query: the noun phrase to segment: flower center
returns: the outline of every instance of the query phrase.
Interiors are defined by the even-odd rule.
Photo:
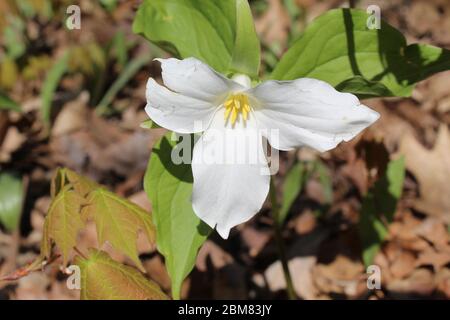
[[[230,95],[224,104],[225,110],[224,116],[225,122],[230,121],[233,127],[239,117],[243,117],[242,118],[244,122],[248,119],[249,111],[250,113],[250,108],[249,99],[247,95],[243,94],[234,94]]]

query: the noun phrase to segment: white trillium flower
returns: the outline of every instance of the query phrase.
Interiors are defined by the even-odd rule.
[[[379,118],[378,113],[361,104],[357,97],[348,93],[341,93],[325,82],[308,78],[303,78],[292,81],[266,81],[252,88],[250,78],[241,74],[229,79],[215,71],[204,63],[194,58],[181,60],[172,59],[160,59],[164,86],[160,85],[152,78],[148,79],[146,95],[147,101],[146,112],[153,121],[163,127],[178,133],[192,133],[205,132],[194,146],[192,163],[193,183],[192,206],[197,216],[217,231],[223,238],[227,238],[231,228],[248,220],[260,210],[269,192],[270,176],[261,172],[268,167],[267,163],[248,161],[248,150],[260,159],[265,157],[262,141],[267,140],[273,148],[280,150],[291,150],[298,147],[307,146],[322,152],[335,148],[341,141],[348,141]],[[217,154],[234,159],[241,157],[245,160],[234,164],[206,161],[209,155],[216,158]],[[279,133],[273,136],[268,133],[275,130]],[[254,141],[250,145],[241,141]]]

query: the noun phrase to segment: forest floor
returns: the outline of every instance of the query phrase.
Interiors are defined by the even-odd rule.
[[[279,184],[293,160],[318,161],[324,165],[322,174],[314,174],[307,180],[301,193],[294,203],[283,230],[296,292],[301,299],[394,299],[403,298],[450,299],[450,132],[450,72],[444,72],[418,84],[411,98],[370,99],[363,102],[380,113],[381,119],[361,135],[330,152],[322,154],[306,149],[281,154]],[[139,128],[145,119],[145,88],[148,77],[160,78],[159,66],[150,59],[163,53],[132,33],[131,26],[139,1],[122,1],[110,11],[92,1],[80,0],[83,15],[81,31],[64,29],[57,18],[47,20],[41,16],[25,21],[23,34],[26,50],[13,66],[14,80],[0,72],[0,87],[21,105],[22,112],[0,112],[0,162],[2,170],[14,170],[22,175],[27,190],[19,228],[12,233],[0,228],[0,277],[33,260],[39,253],[44,218],[50,202],[50,181],[57,167],[68,167],[105,185],[115,192],[150,210],[151,206],[143,189],[142,182],[152,146],[165,132],[161,129],[150,130]],[[195,269],[183,286],[183,298],[226,299],[285,298],[285,284],[273,237],[269,204],[252,220],[233,229],[227,242],[214,233],[200,250]],[[381,269],[381,290],[368,290],[366,283],[368,275],[362,259],[361,242],[357,228],[363,198],[386,163],[400,155],[405,155],[407,169],[402,195],[386,238],[373,262]],[[357,7],[364,9],[373,2],[381,7],[382,18],[405,34],[408,43],[421,42],[450,49],[450,2],[446,0],[415,0],[367,1],[358,1]],[[256,26],[265,48],[275,48],[279,58],[289,41],[288,30],[301,31],[308,22],[328,10],[344,5],[344,1],[291,0],[301,14],[293,19],[293,9],[285,7],[282,0],[252,1],[256,17]],[[35,272],[14,282],[0,282],[0,299],[79,299],[79,291],[67,289],[65,277],[56,265],[50,265],[42,272]],[[62,55],[68,47],[78,53],[70,63],[70,71],[62,80],[54,96],[49,126],[42,118],[41,94],[48,66]],[[139,251],[148,275],[167,291],[171,287],[162,256],[140,240]],[[94,109],[129,63],[144,56],[149,61],[107,98],[104,110]],[[96,246],[95,229],[91,224],[80,236],[80,247]],[[119,44],[107,55],[101,50],[119,33],[126,41],[125,58]],[[264,68],[271,69],[270,53],[264,53]],[[121,261],[127,260],[105,245],[104,249]],[[3,47],[8,39],[0,38]],[[0,19],[0,28],[6,22]]]

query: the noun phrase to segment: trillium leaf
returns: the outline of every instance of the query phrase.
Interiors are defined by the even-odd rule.
[[[381,29],[368,29],[367,24],[369,16],[365,11],[353,9],[336,9],[328,12],[318,18],[309,25],[305,31],[286,53],[272,73],[271,78],[281,80],[291,80],[303,77],[308,77],[326,81],[335,86],[360,76],[367,81],[381,83],[388,91],[375,92],[377,96],[410,96],[413,88],[414,84],[438,72],[450,69],[450,51],[433,46],[417,44],[407,45],[405,37],[397,30],[382,20]],[[361,84],[358,89],[351,93],[358,94],[362,90]]]
[[[144,129],[156,129],[161,128],[160,126],[150,119],[148,119],[140,124],[140,127]]]
[[[336,86],[336,90],[343,92],[348,92],[352,93],[356,95],[361,99],[376,97],[384,97],[395,96],[387,87],[380,82],[370,81],[366,79],[361,76],[356,76],[349,79],[345,80]]]
[[[255,28],[251,10],[247,0],[236,0],[236,29],[235,44],[232,57],[231,65],[229,70],[239,73],[247,74],[255,78],[258,74],[260,63],[260,44]]]
[[[385,173],[375,184],[364,198],[362,206],[359,225],[360,236],[362,240],[363,252],[363,260],[366,266],[372,264],[374,258],[379,249],[381,244],[388,232],[387,227],[384,222],[390,223],[393,219],[394,214],[396,209],[397,203],[401,196],[405,174],[405,162],[403,157],[396,160],[390,161],[388,165]]]
[[[99,243],[102,244],[107,241],[117,250],[125,254],[138,266],[141,271],[145,271],[139,259],[136,242],[139,230],[143,231],[151,243],[155,243],[155,228],[152,221],[151,214],[146,211],[137,205],[103,188],[98,188],[88,194],[86,204],[82,209],[81,215],[84,220],[91,219],[95,221],[98,239]]]
[[[60,249],[63,255],[64,265],[67,264],[71,250],[75,247],[78,233],[85,226],[80,215],[80,208],[84,203],[84,199],[67,185],[61,190],[52,201],[45,220],[44,227],[43,238],[41,246],[41,254],[46,257],[49,258],[51,254],[51,241],[53,240]]]
[[[190,165],[184,164],[175,165],[171,158],[172,152],[177,142],[170,139],[170,135],[166,135],[158,142],[153,149],[144,180],[144,188],[152,203],[153,213],[153,219],[155,223],[157,232],[157,249],[165,258],[166,267],[171,278],[172,288],[172,295],[174,299],[179,299],[182,282],[194,267],[198,250],[210,234],[211,229],[196,216],[192,208],[191,200],[192,188],[192,173]],[[190,140],[191,136],[182,136],[186,139]]]
[[[195,57],[207,63],[217,71],[222,73],[235,72],[244,73],[254,77],[258,72],[260,61],[260,54],[259,41],[256,35],[250,10],[247,0],[223,0],[219,1],[201,0],[146,0],[140,7],[136,15],[133,25],[133,31],[142,35],[152,42],[179,58]]]
[[[89,256],[85,259],[77,256],[75,263],[80,267],[81,275],[81,291],[80,298],[83,300],[167,300],[168,298],[162,291],[157,284],[132,267],[121,264],[110,258],[106,252],[90,249]]]
[[[7,172],[2,172],[0,175],[0,222],[6,229],[6,230],[11,232],[17,229],[22,211],[24,194],[22,179],[19,175],[13,173]]]

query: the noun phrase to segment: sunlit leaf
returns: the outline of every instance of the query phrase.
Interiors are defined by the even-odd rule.
[[[7,172],[0,172],[0,222],[7,230],[11,232],[17,229],[21,214],[24,198],[24,193],[22,179],[19,175],[13,173]]]
[[[154,129],[161,128],[160,126],[150,119],[145,121],[140,124],[140,127],[144,129]]]
[[[143,271],[144,269],[138,257],[137,244],[136,245],[139,230],[143,231],[151,243],[155,243],[155,228],[152,221],[151,214],[132,202],[128,201],[105,189],[99,188],[89,193],[87,197],[87,205],[82,208],[82,217],[85,219],[91,219],[95,221],[98,239],[99,243],[102,244],[107,241],[117,250],[125,254]]]
[[[190,165],[184,164],[175,165],[170,157],[177,141],[170,139],[170,135],[162,138],[153,149],[144,180],[144,188],[152,203],[153,217],[157,230],[157,249],[164,256],[167,269],[171,278],[172,286],[172,295],[174,299],[179,299],[182,282],[193,269],[198,251],[212,230],[197,217],[193,211],[191,202],[192,188],[192,174]],[[191,136],[183,136],[184,141],[191,141]]]
[[[57,195],[62,188],[68,184],[70,184],[74,191],[78,193],[80,196],[84,197],[90,192],[102,186],[93,181],[67,168],[58,168],[55,172],[51,182],[51,186],[50,191],[52,199]]]
[[[236,33],[231,63],[229,70],[234,72],[247,74],[257,78],[260,64],[260,43],[254,25],[252,13],[249,5],[248,0],[236,0]]]
[[[51,254],[51,241],[53,240],[60,249],[63,255],[64,265],[67,264],[71,250],[75,247],[78,233],[83,228],[84,224],[81,218],[80,209],[85,201],[79,194],[72,190],[70,185],[63,187],[52,201],[45,220],[44,227],[43,238],[41,246],[41,254],[46,257],[49,258]]]
[[[405,163],[403,157],[396,160],[390,161],[385,174],[375,184],[364,198],[361,211],[359,226],[360,236],[362,240],[363,252],[363,260],[366,265],[372,264],[374,258],[388,232],[386,224],[391,222],[396,209],[397,203],[401,196],[405,174]]]
[[[144,277],[144,275],[132,267],[121,264],[113,260],[104,252],[91,249],[87,259],[77,256],[75,263],[80,267],[81,273],[81,291],[80,298],[83,300],[167,300],[168,298],[156,283],[151,280]]]
[[[407,45],[405,38],[399,31],[382,21],[380,29],[368,29],[366,26],[369,16],[364,10],[335,9],[327,12],[312,22],[282,58],[270,78],[281,80],[291,80],[303,77],[308,77],[323,80],[334,86],[359,76],[370,82],[379,82],[389,90],[371,92],[372,95],[376,94],[402,96],[410,96],[414,84],[438,72],[450,69],[450,51],[428,45],[413,44]],[[353,93],[358,94],[361,90],[361,82],[359,89]]]
[[[85,196],[92,191],[96,189],[100,188],[100,185],[93,181],[69,169],[65,168],[66,169],[63,169],[66,176],[68,180],[71,184],[76,192],[81,196]]]
[[[146,0],[140,7],[136,15],[133,26],[133,31],[142,35],[152,42],[180,58],[195,57],[207,63],[216,70],[223,73],[233,72],[244,73],[254,77],[258,74],[260,55],[259,41],[255,32],[250,9],[246,0],[211,1],[207,0]]]

